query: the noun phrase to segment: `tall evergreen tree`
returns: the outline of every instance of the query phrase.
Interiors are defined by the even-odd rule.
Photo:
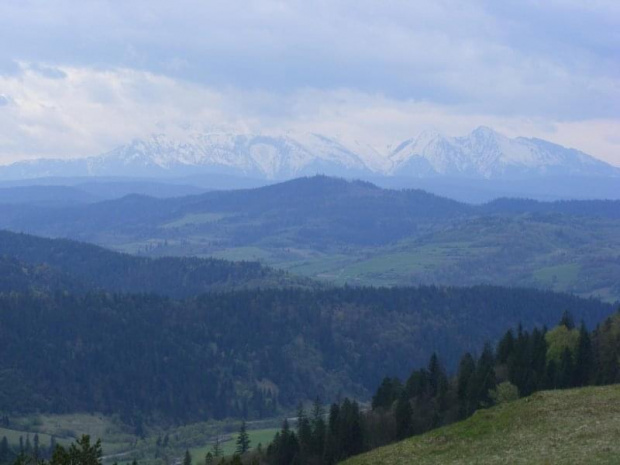
[[[475,382],[476,363],[472,355],[468,351],[462,358],[460,362],[457,377],[457,397],[459,401],[459,414],[460,418],[464,418],[470,415],[475,410],[477,402],[476,399],[472,399],[472,394],[474,391],[473,383]]]
[[[251,443],[247,429],[245,419],[241,425],[239,431],[236,442],[236,450],[237,454],[242,455],[249,451]]]
[[[407,396],[403,394],[399,398],[396,403],[394,414],[396,425],[396,434],[398,439],[403,439],[408,437],[413,434],[413,411],[410,400]]]
[[[575,357],[575,363],[573,375],[573,386],[584,386],[589,384],[591,380],[594,362],[592,343],[590,336],[583,321],[580,326],[579,335],[579,340]]]

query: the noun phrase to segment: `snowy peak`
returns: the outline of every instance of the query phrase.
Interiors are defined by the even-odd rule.
[[[392,165],[391,174],[412,176],[443,175],[462,177],[505,178],[544,175],[612,175],[617,176],[620,170],[577,150],[566,148],[543,140],[520,138],[511,139],[487,127],[479,127],[466,136],[453,138],[434,133],[422,133],[415,139],[407,140],[389,155]]]
[[[620,176],[620,170],[577,150],[567,148],[539,139],[509,138],[487,127],[479,127],[466,136],[448,137],[436,131],[427,131],[394,145],[383,152],[365,142],[356,140],[343,140],[315,133],[270,135],[225,132],[193,133],[181,138],[173,138],[163,134],[155,134],[142,139],[136,139],[100,156],[70,160],[38,160],[18,163],[0,168],[0,179],[19,179],[49,176],[110,176],[165,177],[201,174],[224,174],[274,180],[281,180],[317,174],[362,178],[370,176],[429,177],[443,176],[471,178],[502,179],[553,175]]]
[[[193,134],[182,140],[169,139],[164,135],[155,135],[142,140],[137,140],[96,158],[106,162],[110,162],[126,166],[147,165],[166,171],[172,171],[193,167],[197,170],[207,168],[223,172],[236,172],[240,174],[263,177],[270,179],[280,179],[321,170],[366,171],[366,165],[357,154],[345,147],[336,140],[317,134],[303,134],[297,137],[293,137],[286,135],[276,136],[256,134],[209,133],[207,134]]]

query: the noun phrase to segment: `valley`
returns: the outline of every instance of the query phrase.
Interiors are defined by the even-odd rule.
[[[301,276],[338,285],[404,286],[426,284],[467,286],[480,283],[540,288],[597,297],[613,303],[620,296],[620,201],[577,201],[543,202],[504,199],[480,205],[465,204],[416,190],[388,190],[365,182],[323,177],[311,177],[251,190],[211,192],[199,195],[162,199],[134,196],[82,206],[59,208],[0,205],[0,227],[52,237],[64,237],[96,243],[122,252],[149,257],[197,257],[259,262]]]

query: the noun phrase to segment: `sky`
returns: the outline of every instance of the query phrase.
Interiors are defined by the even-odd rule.
[[[367,142],[381,150],[430,128],[452,136],[463,135],[483,124],[510,136],[538,137],[579,149],[620,167],[620,3],[616,0],[431,0],[307,0],[303,1],[241,0],[129,0],[105,1],[73,0],[1,0],[0,5],[0,164],[38,157],[64,158],[97,155],[136,138],[155,133],[181,135],[189,131],[291,132],[316,132],[343,139]]]

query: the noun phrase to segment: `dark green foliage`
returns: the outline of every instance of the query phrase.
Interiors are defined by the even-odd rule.
[[[402,384],[398,378],[394,378],[386,377],[381,384],[372,398],[372,409],[382,408],[389,409],[400,396],[402,392],[403,388]]]
[[[183,464],[184,465],[192,465],[192,458],[190,453],[189,450],[186,450],[184,455]]]
[[[534,391],[547,388],[550,379],[554,387],[573,387],[592,383],[593,380],[612,379],[620,367],[620,359],[616,357],[611,373],[609,362],[597,365],[592,361],[606,359],[609,355],[602,355],[601,351],[620,351],[620,310],[590,335],[582,323],[576,355],[566,348],[561,355],[559,365],[556,369],[554,359],[547,360],[545,337],[546,330],[534,329],[530,334],[519,325],[516,341],[512,331],[508,331],[494,350],[486,343],[477,361],[468,352],[461,358],[457,375],[449,381],[436,354],[431,355],[427,369],[414,370],[403,389],[397,378],[384,378],[373,398],[373,409],[361,414],[356,405],[348,400],[331,406],[328,425],[325,435],[325,447],[323,455],[296,454],[289,463],[329,465],[353,455],[462,419],[472,414],[476,409],[490,406],[494,402],[509,402],[519,397],[519,391],[508,379],[516,376],[519,381],[528,380],[528,386]],[[390,401],[395,385],[401,394],[395,402]],[[523,375],[516,372],[511,364],[518,364],[527,374]],[[274,461],[267,455],[266,464],[284,463]],[[560,325],[565,325],[567,321],[564,314]],[[544,376],[547,368],[550,376]],[[304,449],[303,440],[300,449]]]
[[[583,322],[580,327],[579,338],[579,342],[577,347],[577,351],[575,355],[575,360],[574,377],[572,382],[573,386],[585,386],[590,384],[592,380],[592,374],[595,367],[594,364],[594,357],[591,338]]]
[[[299,449],[300,449],[297,437],[290,429],[288,422],[285,419],[281,431],[277,433],[274,439],[267,449],[266,456],[269,463],[275,465],[288,465],[298,463]]]
[[[460,361],[457,377],[457,398],[460,406],[459,417],[464,418],[470,415],[475,411],[477,404],[476,393],[477,389],[475,385],[476,379],[476,363],[472,355],[468,351]]]
[[[183,421],[231,416],[254,418],[275,415],[278,403],[289,408],[302,399],[335,398],[340,392],[361,397],[368,396],[377,381],[387,374],[405,377],[412,363],[420,367],[432,352],[440,350],[449,370],[456,368],[459,355],[501,335],[504,329],[522,320],[540,324],[555,322],[567,307],[590,325],[611,312],[611,307],[599,302],[539,291],[482,287],[466,289],[428,287],[383,289],[347,288],[323,290],[261,290],[209,295],[178,301],[152,295],[72,294],[0,294],[0,409],[9,412],[54,412],[95,411],[121,414],[123,419],[137,429],[152,414]],[[430,390],[428,395],[441,394],[437,398],[441,412],[445,407],[445,374],[440,366],[432,362],[427,378],[407,381],[407,391]],[[276,384],[280,394],[259,387],[262,379]]]
[[[101,463],[102,453],[101,442],[97,441],[95,444],[91,444],[89,435],[84,435],[73,444],[70,445],[68,449],[66,449],[61,446],[57,446],[53,453],[51,460],[49,461],[49,465],[98,465]]]
[[[240,427],[236,441],[236,454],[242,455],[249,451],[251,443],[247,430],[245,421],[243,421]]]
[[[575,328],[574,320],[572,315],[569,311],[565,311],[559,324],[564,326],[568,329],[571,330]]]
[[[88,289],[99,289],[115,292],[155,293],[175,297],[186,297],[210,291],[265,287],[302,286],[314,286],[309,280],[294,277],[283,272],[264,267],[255,262],[232,262],[214,259],[164,257],[157,259],[132,256],[111,251],[92,245],[68,240],[39,238],[34,236],[0,231],[0,270],[4,279],[0,284],[0,292],[34,289],[44,291],[84,291]],[[28,274],[24,275],[25,271],[23,263],[27,264]]]
[[[620,308],[614,317],[608,319],[595,330],[592,337],[594,350],[595,370],[594,379],[597,384],[611,384],[620,382]]]
[[[395,405],[394,414],[396,425],[396,437],[399,439],[403,439],[413,434],[413,410],[408,396],[404,392],[398,399]]]

